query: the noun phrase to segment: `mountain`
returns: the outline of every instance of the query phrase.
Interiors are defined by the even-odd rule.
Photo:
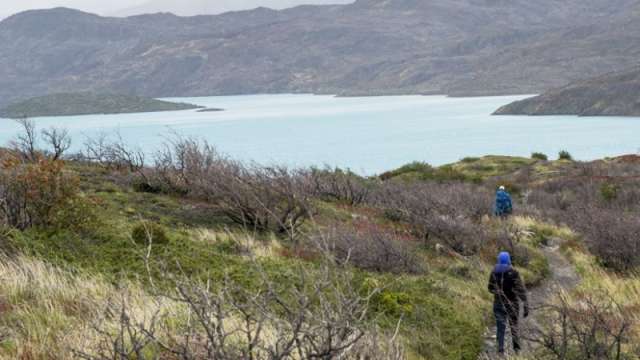
[[[130,94],[153,97],[295,92],[352,95],[406,94],[484,95],[537,93],[580,79],[634,66],[640,49],[640,0],[618,0],[613,7],[609,0],[507,0],[358,0],[354,4],[298,7],[279,11],[264,8],[206,16],[180,17],[167,13],[120,18],[103,17],[63,8],[19,13],[0,23],[0,105],[20,99],[52,93],[85,91]]]
[[[583,81],[576,82],[564,87],[546,92],[542,95],[509,104],[497,110],[495,115],[569,115],[592,116],[640,116],[640,67],[633,70],[606,75]]]
[[[144,112],[173,111],[201,108],[199,106],[182,103],[176,103],[133,96],[106,94],[78,93],[65,93],[37,97],[10,105],[0,111],[0,117],[7,118],[39,117],[46,116],[68,116],[77,115],[131,113]]]
[[[126,8],[112,13],[115,16],[128,16],[154,13],[169,12],[177,15],[190,16],[208,14],[218,14],[231,11],[237,11],[262,7],[274,9],[283,9],[297,6],[302,3],[307,4],[342,4],[354,2],[351,0],[219,0],[215,1],[205,0],[151,0],[138,5]]]

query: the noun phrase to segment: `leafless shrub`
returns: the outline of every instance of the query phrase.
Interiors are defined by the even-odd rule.
[[[404,348],[397,339],[399,327],[395,334],[391,336],[380,331],[373,330],[363,337],[363,340],[355,344],[350,350],[348,355],[342,357],[343,359],[364,360],[362,359],[375,360],[404,360],[408,358]]]
[[[113,299],[107,302],[102,323],[96,325],[92,330],[96,332],[98,343],[91,349],[72,349],[75,358],[89,360],[117,360],[134,359],[138,360],[151,359],[159,359],[157,355],[150,355],[149,347],[153,345],[153,339],[157,332],[161,322],[165,320],[160,307],[155,308],[151,319],[145,323],[135,317],[125,296],[121,296],[118,300]],[[105,325],[113,318],[115,326]]]
[[[63,155],[70,149],[71,145],[71,139],[67,130],[65,129],[60,129],[54,127],[47,129],[42,131],[42,136],[47,144],[50,146],[50,150],[45,151],[51,159],[55,161],[56,160],[62,159]]]
[[[331,201],[340,201],[352,206],[360,205],[368,201],[372,186],[370,182],[363,178],[349,171],[338,169],[333,170],[329,169],[311,169],[306,174],[311,186],[311,190],[316,197]]]
[[[205,141],[199,141],[195,139],[177,136],[165,143],[163,149],[156,153],[154,171],[154,180],[164,191],[184,194],[196,192],[196,185],[198,181],[217,169],[223,167],[228,160],[218,153],[216,149]]]
[[[35,121],[26,118],[15,120],[22,128],[21,132],[14,140],[10,142],[9,147],[17,154],[23,157],[23,160],[28,161],[37,161],[40,153],[37,146],[38,139]]]
[[[346,262],[361,269],[380,272],[403,273],[419,274],[425,272],[425,265],[417,254],[416,249],[415,239],[403,235],[391,230],[387,230],[373,224],[363,223],[352,226],[336,226],[328,232],[322,240],[318,239],[314,242],[325,244],[326,249],[332,253],[338,261]]]
[[[221,284],[204,283],[182,278],[175,280],[175,291],[160,296],[185,309],[186,315],[177,327],[178,333],[171,326],[175,321],[168,321],[160,311],[154,311],[154,316],[146,322],[132,321],[125,303],[109,311],[120,319],[117,331],[109,331],[98,325],[97,330],[104,340],[98,349],[79,349],[75,352],[80,358],[92,360],[131,359],[139,360],[164,358],[189,359],[359,359],[364,355],[371,359],[402,359],[404,353],[394,337],[383,336],[376,332],[369,309],[369,300],[378,290],[362,294],[352,287],[353,281],[351,272],[328,262],[313,272],[301,267],[296,284],[288,284],[284,290],[258,268],[256,283],[249,289],[228,278]],[[379,346],[380,353],[363,346]]]
[[[269,230],[295,237],[300,227],[309,216],[311,207],[307,194],[303,189],[300,177],[286,168],[257,166],[249,167],[236,163],[228,163],[216,172],[209,173],[203,180],[201,190],[219,211],[235,222],[246,227],[263,231]]]
[[[635,215],[619,211],[604,208],[592,207],[585,207],[581,209],[576,208],[571,226],[582,234],[585,241],[592,253],[596,255],[605,266],[620,271],[628,271],[640,266],[640,221]]]
[[[375,203],[397,219],[408,223],[416,235],[429,242],[437,240],[443,242],[459,253],[470,254],[477,252],[486,235],[484,228],[479,223],[481,218],[489,214],[493,201],[492,195],[482,188],[466,184],[417,183],[417,184],[387,183],[376,192]]]
[[[305,178],[298,173],[283,167],[268,167],[256,165],[247,165],[222,157],[210,144],[192,139],[177,138],[169,144],[157,155],[155,179],[161,188],[170,189],[208,202],[216,210],[234,222],[247,228],[262,231],[270,231],[295,237],[299,228],[308,217],[310,212],[309,194],[305,187]]]
[[[544,305],[540,311],[544,327],[532,331],[527,337],[535,343],[541,345],[542,351],[541,357],[561,360],[580,359],[626,359],[635,354],[626,353],[625,347],[631,344],[631,333],[636,321],[635,315],[604,294],[583,295],[572,301],[565,295],[561,295],[556,303]]]
[[[585,243],[594,255],[596,255],[603,265],[619,271],[628,271],[640,265],[640,220],[633,214],[639,209],[636,201],[640,195],[637,189],[637,183],[626,181],[615,182],[609,178],[584,180],[564,179],[558,179],[533,190],[527,197],[527,201],[536,207],[543,217],[567,225],[582,235]],[[595,170],[589,169],[590,175]]]
[[[19,157],[23,162],[36,162],[41,159],[60,160],[66,152],[71,146],[71,139],[67,130],[53,127],[42,131],[39,138],[37,130],[36,123],[32,120],[25,118],[15,121],[21,126],[22,130],[9,144],[9,148],[14,155]],[[40,147],[39,139],[44,141],[44,147]]]
[[[121,171],[123,170],[144,175],[143,171],[145,167],[145,154],[141,149],[128,146],[120,134],[116,134],[113,140],[107,134],[103,133],[93,138],[88,138],[85,142],[85,151],[84,155],[87,160],[101,165],[109,169]]]

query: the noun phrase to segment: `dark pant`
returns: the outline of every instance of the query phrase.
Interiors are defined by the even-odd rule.
[[[494,311],[497,327],[497,338],[498,350],[500,353],[504,352],[504,344],[507,322],[509,323],[513,342],[513,348],[517,353],[520,349],[520,344],[518,323],[519,313],[519,304],[515,304],[508,306],[506,306],[499,302],[495,302],[494,305]]]

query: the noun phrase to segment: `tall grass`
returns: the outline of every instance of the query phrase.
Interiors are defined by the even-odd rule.
[[[122,300],[127,301],[132,312],[132,317],[140,321],[150,318],[149,310],[152,299],[138,287],[130,284],[123,288],[116,288],[98,276],[70,272],[47,264],[38,260],[22,256],[11,259],[2,255],[0,259],[0,330],[4,337],[0,346],[0,357],[8,359],[74,359],[73,350],[91,348],[97,345],[98,337],[94,330],[94,325],[108,321],[115,321],[106,316],[104,310],[110,302]]]

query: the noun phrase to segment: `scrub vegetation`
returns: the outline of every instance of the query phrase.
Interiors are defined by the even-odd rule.
[[[581,358],[588,351],[614,356],[618,351],[629,359],[635,355],[636,315],[628,316],[638,304],[634,273],[640,261],[635,249],[636,177],[640,164],[634,156],[588,163],[502,157],[469,158],[440,168],[417,163],[369,179],[341,169],[290,169],[237,162],[217,152],[213,146],[197,139],[176,136],[152,159],[116,140],[93,139],[82,154],[66,154],[68,135],[58,129],[55,136],[44,136],[28,121],[23,121],[25,132],[2,152],[0,174],[0,238],[3,252],[0,261],[0,357],[28,359],[264,359],[333,358],[356,359],[476,359],[483,350],[485,329],[491,325],[491,297],[485,286],[497,252],[508,250],[530,289],[543,285],[552,272],[543,249],[556,241],[584,279],[574,293],[549,298],[549,304],[538,311],[551,325],[532,333],[541,345],[532,350],[533,358]],[[540,340],[553,338],[559,329],[558,314],[580,322],[595,313],[612,326],[598,330],[593,342],[582,344],[577,331],[558,348]],[[507,220],[492,217],[493,192],[502,183],[516,195],[516,214]]]

